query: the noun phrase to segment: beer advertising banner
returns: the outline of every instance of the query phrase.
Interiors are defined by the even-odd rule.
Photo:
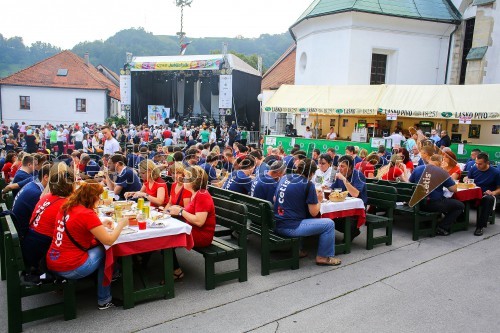
[[[213,59],[204,60],[184,61],[158,62],[135,62],[131,63],[132,70],[145,71],[169,71],[192,70],[219,70],[221,63],[222,65],[223,59],[221,58],[215,58]]]

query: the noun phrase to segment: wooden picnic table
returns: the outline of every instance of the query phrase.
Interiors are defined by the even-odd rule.
[[[459,218],[457,222],[452,225],[452,231],[463,230],[467,230],[470,222],[470,216],[469,218],[471,202],[477,205],[482,198],[483,194],[480,187],[477,187],[469,189],[458,189],[454,194],[452,198],[460,201],[464,203],[465,207],[464,214]]]

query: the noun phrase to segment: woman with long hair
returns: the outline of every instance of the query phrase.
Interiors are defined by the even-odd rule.
[[[166,211],[170,206],[175,205],[182,207],[187,207],[191,200],[192,195],[191,191],[187,190],[184,186],[184,174],[185,170],[184,166],[182,162],[176,162],[169,167],[169,171],[170,175],[174,178],[174,182],[171,187],[169,200],[165,208]]]
[[[204,170],[198,166],[190,167],[185,170],[184,185],[185,190],[190,191],[192,195],[190,203],[185,207],[178,205],[171,205],[168,209],[171,215],[181,218],[192,227],[191,236],[192,234],[195,247],[204,247],[209,246],[212,242],[215,230],[215,208],[213,200],[207,189],[208,183],[208,176]],[[183,277],[183,273],[175,255],[174,256],[174,279],[179,279]]]
[[[410,157],[409,151],[405,148],[399,148],[398,151],[398,155],[402,157],[403,159],[403,161],[402,161],[406,168],[408,174],[406,175],[408,176],[413,172],[414,166],[414,165]]]
[[[126,192],[124,195],[125,198],[144,198],[149,201],[153,207],[164,206],[168,201],[168,190],[165,182],[160,175],[160,168],[151,160],[142,160],[138,166],[139,175],[143,183],[142,188],[136,192]]]
[[[447,171],[450,176],[453,180],[459,180],[460,176],[461,176],[461,172],[460,168],[457,163],[456,156],[453,152],[449,151],[445,151],[442,155],[442,160],[441,167],[446,171]]]
[[[119,236],[121,231],[128,223],[128,218],[119,219],[117,227],[113,229],[113,223],[111,219],[100,220],[95,211],[103,191],[103,186],[95,181],[89,181],[81,182],[79,187],[62,206],[56,217],[55,227],[51,244],[46,256],[47,266],[50,270],[65,278],[72,279],[81,279],[98,270],[98,309],[103,310],[113,306],[110,286],[103,286],[105,253],[103,245],[112,245]],[[106,227],[113,230],[109,233]]]
[[[9,152],[8,152],[6,156],[4,165],[1,170],[3,173],[6,184],[9,184],[11,179],[10,173],[12,166],[17,160],[17,156],[15,152],[11,151]]]
[[[408,178],[406,174],[406,167],[403,162],[403,158],[395,153],[391,158],[391,159],[389,164],[379,169],[377,174],[377,178],[383,180],[394,181],[398,180],[408,182]]]

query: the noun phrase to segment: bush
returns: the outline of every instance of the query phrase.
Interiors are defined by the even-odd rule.
[[[118,126],[125,125],[127,125],[127,119],[124,117],[113,116],[108,118],[107,118],[105,122],[109,125],[113,125],[111,124],[114,123]]]

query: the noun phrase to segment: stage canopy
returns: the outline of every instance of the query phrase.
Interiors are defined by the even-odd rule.
[[[491,120],[500,119],[500,85],[418,85],[336,86],[293,86],[283,85],[269,100],[264,106],[264,112],[299,113],[308,112],[313,114],[364,115],[370,115],[394,113],[401,117],[427,118],[438,119],[458,119],[462,116],[477,120]]]
[[[224,61],[224,55],[219,54],[217,55],[201,55],[157,56],[134,57],[131,66],[131,71],[191,71],[220,70]],[[229,68],[242,72],[260,77],[261,75],[258,71],[239,58],[231,54],[227,54],[226,57],[229,63]]]

